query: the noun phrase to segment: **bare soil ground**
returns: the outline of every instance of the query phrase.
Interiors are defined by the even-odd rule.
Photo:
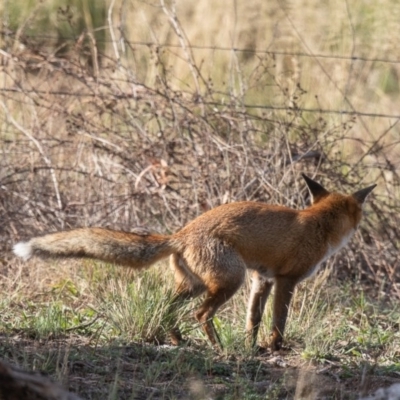
[[[102,399],[106,398],[125,399],[254,399],[259,398],[282,399],[355,399],[374,392],[379,388],[388,386],[399,381],[399,373],[395,371],[391,373],[378,367],[374,368],[343,368],[339,360],[316,364],[305,362],[299,357],[300,347],[274,354],[265,354],[244,360],[231,355],[221,356],[215,354],[205,346],[194,343],[187,348],[141,343],[132,343],[125,345],[96,346],[89,344],[90,338],[73,335],[56,339],[38,340],[25,338],[18,333],[12,337],[1,337],[0,355],[10,363],[29,366],[42,365],[41,373],[48,375],[61,382],[64,386],[84,399]]]

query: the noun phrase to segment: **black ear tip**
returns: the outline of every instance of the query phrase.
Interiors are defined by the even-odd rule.
[[[303,173],[301,174],[305,181],[310,191],[313,198],[314,203],[325,196],[330,193],[324,188],[324,187],[317,182],[310,178],[306,175]]]
[[[319,187],[319,186],[322,187],[319,183],[315,181],[305,174],[303,173],[301,173],[301,174],[303,178],[307,184],[308,186]]]
[[[378,184],[373,184],[375,185],[372,185],[368,188],[366,189],[370,189],[369,190],[371,193],[372,191],[377,185]]]
[[[306,183],[309,184],[313,183],[314,182],[310,177],[309,178],[306,174],[302,173],[301,174]]]
[[[374,184],[364,189],[366,191],[371,192],[377,185],[378,184]]]
[[[353,194],[353,196],[358,202],[362,204],[365,200],[367,197],[377,185],[378,184],[374,184],[366,188],[360,190]]]

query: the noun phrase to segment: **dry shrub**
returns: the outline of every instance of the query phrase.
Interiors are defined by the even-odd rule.
[[[1,115],[0,159],[0,245],[5,252],[18,239],[46,232],[83,226],[104,226],[127,230],[140,226],[159,232],[174,232],[202,212],[225,202],[249,200],[283,204],[293,207],[304,207],[308,200],[308,194],[298,172],[305,172],[321,181],[327,188],[349,192],[375,182],[380,185],[368,201],[366,216],[353,245],[336,260],[343,270],[377,285],[387,293],[399,294],[397,250],[399,231],[397,192],[400,180],[390,158],[389,128],[380,136],[361,140],[352,137],[352,127],[359,122],[351,116],[332,119],[321,113],[311,113],[301,109],[301,99],[305,91],[299,86],[290,94],[279,84],[281,105],[275,109],[246,108],[246,84],[239,68],[235,76],[234,90],[222,92],[213,88],[213,82],[204,78],[199,67],[189,55],[186,60],[198,86],[194,87],[172,85],[168,68],[164,63],[161,49],[156,46],[148,51],[157,70],[153,86],[148,86],[135,77],[118,55],[111,52],[98,56],[98,65],[87,63],[94,53],[77,46],[65,59],[43,51],[33,55],[28,49],[10,45],[5,47],[1,74],[3,86],[0,96]]]

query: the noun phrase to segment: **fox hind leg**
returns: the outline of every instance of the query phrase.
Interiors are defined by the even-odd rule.
[[[208,264],[203,265],[202,272],[203,270],[202,278],[207,288],[207,294],[205,299],[196,314],[196,318],[203,327],[204,332],[214,347],[222,348],[222,344],[213,323],[212,319],[219,308],[231,298],[243,283],[246,271],[246,267],[241,257],[232,249],[227,246],[219,246],[212,259],[208,260]]]
[[[187,265],[181,255],[176,253],[170,256],[170,264],[174,271],[175,289],[176,294],[171,303],[169,312],[173,314],[177,311],[184,301],[197,297],[205,292],[206,288],[199,278],[192,273],[188,268]],[[183,342],[182,334],[178,326],[178,321],[176,321],[170,331],[170,337],[171,341],[174,345],[178,345]]]
[[[196,313],[196,318],[203,327],[203,330],[213,346],[216,347],[222,348],[222,344],[218,334],[213,323],[212,319],[216,313],[219,308],[235,293],[240,286],[240,283],[235,289],[231,288],[227,289],[223,287],[220,287],[213,291],[208,291],[206,298],[202,304],[200,308]]]

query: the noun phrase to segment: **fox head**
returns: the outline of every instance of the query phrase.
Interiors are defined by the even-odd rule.
[[[376,184],[370,186],[355,192],[350,195],[345,195],[338,193],[333,193],[328,191],[321,185],[304,174],[302,174],[312,197],[312,204],[314,205],[320,203],[326,203],[327,207],[331,207],[335,204],[336,207],[341,207],[346,214],[350,217],[355,227],[358,225],[362,215],[362,207],[367,197],[376,186]]]

